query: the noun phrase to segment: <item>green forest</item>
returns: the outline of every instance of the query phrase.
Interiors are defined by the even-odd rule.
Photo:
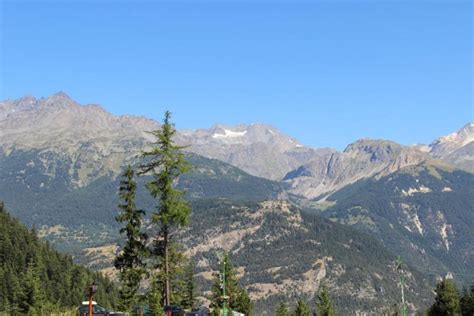
[[[62,311],[79,306],[82,301],[86,299],[87,289],[92,282],[96,282],[98,286],[97,298],[104,306],[114,308],[117,298],[117,290],[112,281],[98,273],[92,272],[81,266],[74,264],[71,257],[61,254],[50,247],[48,243],[38,239],[35,229],[30,230],[9,215],[2,202],[0,204],[0,311],[15,314],[43,315],[56,311]]]

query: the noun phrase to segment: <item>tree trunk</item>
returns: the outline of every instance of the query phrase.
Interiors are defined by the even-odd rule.
[[[170,305],[170,286],[169,265],[169,242],[168,229],[166,226],[164,229],[164,244],[165,274],[165,305]]]

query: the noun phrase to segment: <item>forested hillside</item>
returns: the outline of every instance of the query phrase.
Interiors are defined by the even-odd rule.
[[[469,285],[474,277],[474,237],[472,225],[474,221],[474,175],[463,171],[430,164],[422,164],[403,169],[389,176],[367,179],[346,187],[329,197],[329,200],[336,204],[322,213],[331,219],[369,233],[379,238],[388,249],[395,253],[399,253],[406,260],[428,275],[435,276],[443,276],[449,273],[453,274],[455,279]]]
[[[82,187],[76,187],[74,183],[76,175],[69,174],[67,168],[71,161],[57,153],[33,151],[13,151],[7,154],[0,150],[0,199],[4,200],[13,214],[28,226],[36,225],[41,236],[51,241],[61,251],[71,251],[114,240],[117,235],[114,218],[116,214],[118,179],[112,175],[101,177]],[[269,199],[274,199],[283,192],[283,184],[249,175],[241,170],[221,161],[206,158],[190,153],[187,157],[192,166],[191,171],[181,177],[178,186],[186,191],[186,197],[191,200],[203,198],[227,198],[246,201],[259,201]],[[141,208],[150,209],[152,201],[143,184],[150,178],[138,177],[137,199]]]
[[[115,305],[116,291],[111,281],[97,273],[90,272],[85,268],[73,263],[71,257],[59,253],[51,248],[48,243],[38,239],[35,230],[29,230],[8,214],[4,207],[3,203],[0,203],[0,311],[15,314],[29,313],[33,315],[43,315],[53,311],[69,309],[77,307],[85,297],[87,288],[94,280],[98,285],[97,299],[103,304],[110,307]]]
[[[326,285],[333,298],[338,311],[342,315],[356,311],[369,311],[376,313],[387,311],[399,302],[398,274],[395,266],[396,256],[388,251],[375,239],[346,226],[335,223],[313,213],[302,211],[285,201],[239,202],[221,199],[195,201],[192,206],[193,211],[189,226],[178,239],[183,242],[187,254],[196,264],[196,274],[200,291],[206,296],[212,284],[212,274],[218,267],[216,252],[224,250],[229,252],[238,272],[239,281],[248,291],[255,304],[255,315],[271,315],[278,302],[284,301],[293,304],[298,298],[313,301],[322,284]],[[406,292],[407,298],[413,308],[425,308],[431,300],[430,285],[424,276],[411,266],[406,266],[408,278]]]

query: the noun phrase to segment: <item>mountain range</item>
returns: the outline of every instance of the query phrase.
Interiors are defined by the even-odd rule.
[[[179,130],[176,140],[179,144],[189,146],[189,151],[208,158],[220,160],[235,166],[252,175],[278,181],[283,181],[290,185],[290,192],[309,198],[324,196],[360,179],[376,175],[385,175],[407,166],[434,159],[444,161],[458,168],[474,172],[474,123],[469,123],[457,132],[439,138],[428,145],[403,146],[387,140],[362,139],[348,145],[343,153],[331,148],[313,148],[302,145],[295,139],[281,133],[277,128],[263,124],[229,126],[218,124],[209,129]],[[41,150],[43,154],[49,151],[61,153],[71,158],[71,167],[77,174],[74,180],[79,187],[110,172],[118,175],[122,163],[136,156],[152,138],[145,132],[158,128],[159,122],[143,117],[113,115],[97,105],[80,105],[61,92],[47,98],[38,99],[30,97],[0,102],[0,142],[2,150],[7,153],[13,149],[30,149]]]
[[[258,124],[230,126],[218,124],[208,129],[179,130],[175,141],[186,146],[187,157],[193,166],[192,171],[180,178],[178,185],[187,191],[187,197],[194,207],[190,227],[181,237],[198,264],[200,284],[203,288],[209,285],[210,270],[215,262],[214,253],[221,246],[231,252],[239,269],[241,278],[262,311],[266,304],[276,302],[284,296],[296,298],[300,287],[309,299],[323,282],[341,299],[337,303],[341,310],[380,312],[382,307],[396,303],[398,291],[389,288],[397,282],[393,262],[398,254],[406,261],[411,284],[409,293],[414,309],[426,306],[431,295],[429,287],[436,277],[451,275],[459,282],[467,285],[474,277],[474,235],[471,228],[474,224],[474,123],[468,123],[457,132],[440,138],[427,145],[404,146],[388,140],[362,139],[350,144],[342,152],[335,149],[307,147],[270,125]],[[138,164],[141,150],[147,148],[152,140],[147,132],[161,127],[159,122],[143,117],[113,115],[97,105],[80,105],[62,92],[46,98],[27,97],[0,102],[0,197],[11,212],[27,225],[36,227],[40,235],[62,250],[74,254],[76,261],[102,271],[110,271],[110,260],[121,243],[114,218],[116,213],[118,178],[125,164]],[[138,198],[143,209],[151,210],[154,203],[143,188],[144,177],[139,179]],[[286,254],[278,257],[275,248]]]

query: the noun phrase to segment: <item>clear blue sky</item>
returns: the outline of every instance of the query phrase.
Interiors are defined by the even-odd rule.
[[[170,109],[179,128],[207,127],[219,122],[228,124],[262,122],[274,125],[307,145],[343,148],[349,143],[361,137],[386,138],[405,144],[424,142],[453,131],[474,120],[473,89],[473,5],[471,1],[285,1],[195,1],[170,2],[152,1],[54,1],[46,2],[2,1],[0,5],[1,64],[0,99],[15,98],[28,94],[40,97],[62,90],[81,103],[97,103],[116,114],[138,114],[160,119],[165,109]]]

